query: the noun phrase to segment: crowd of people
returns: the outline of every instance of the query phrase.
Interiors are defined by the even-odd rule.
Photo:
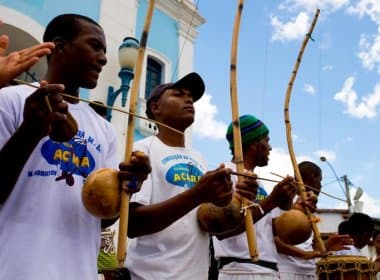
[[[106,121],[101,106],[89,106],[77,99],[80,88],[95,89],[102,67],[107,63],[105,34],[102,27],[92,19],[78,14],[61,14],[51,20],[45,30],[41,44],[7,54],[9,36],[0,35],[0,158],[2,178],[0,192],[0,279],[31,280],[97,279],[97,261],[100,245],[100,231],[115,221],[102,219],[92,215],[84,208],[81,198],[83,184],[91,173],[103,167],[116,169],[120,180],[137,180],[142,187],[131,196],[129,216],[128,239],[128,255],[125,263],[126,273],[120,274],[119,279],[284,279],[288,280],[317,279],[316,260],[325,256],[313,233],[305,242],[296,245],[287,243],[279,237],[275,222],[283,213],[291,209],[315,212],[321,188],[322,171],[315,163],[307,161],[298,164],[305,186],[306,200],[302,199],[295,179],[289,175],[275,186],[268,196],[254,174],[255,168],[267,166],[271,149],[268,126],[253,115],[242,115],[239,120],[242,139],[244,174],[237,175],[237,163],[234,151],[233,122],[227,128],[226,137],[232,156],[230,163],[222,163],[214,170],[209,169],[206,160],[198,151],[185,145],[185,130],[194,123],[194,105],[202,96],[205,90],[204,80],[195,72],[186,75],[175,82],[162,84],[153,89],[146,102],[146,116],[157,122],[158,134],[134,142],[133,150],[143,152],[147,160],[142,162],[135,152],[129,161],[119,163],[115,132],[112,124]],[[373,239],[378,257],[372,260],[380,271],[380,233],[374,231],[373,220],[366,214],[354,212],[324,244],[329,255],[361,255],[361,249]],[[11,80],[28,69],[43,56],[47,57],[47,72],[42,80],[34,84],[38,89],[24,85],[10,86]],[[254,224],[259,255],[257,260],[252,260],[248,252],[244,214],[240,206],[243,199],[252,203],[245,211],[251,211]],[[67,134],[71,127],[70,116],[76,121],[76,129],[73,136]],[[63,135],[63,141],[57,141],[56,134]]]

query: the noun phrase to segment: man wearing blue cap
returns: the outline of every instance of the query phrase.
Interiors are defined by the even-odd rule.
[[[296,192],[294,178],[288,177],[275,186],[269,196],[264,197],[265,191],[259,196],[263,199],[258,202],[258,206],[250,208],[255,222],[255,226],[259,256],[258,262],[252,262],[248,250],[246,234],[245,232],[226,238],[222,235],[217,235],[213,239],[215,250],[215,256],[218,261],[219,274],[218,279],[279,279],[279,275],[276,260],[276,249],[273,238],[272,223],[272,210],[277,207],[284,209],[289,209],[293,198]],[[253,172],[255,167],[262,167],[268,164],[271,147],[269,143],[269,131],[266,125],[262,121],[251,115],[244,115],[239,118],[241,134],[244,166],[245,170]],[[229,167],[236,170],[235,159],[233,152],[234,145],[232,123],[228,126],[226,137],[228,141],[233,157]]]
[[[210,202],[219,206],[224,206],[229,204],[233,195],[231,176],[231,169],[227,168],[222,164],[215,170],[207,172],[207,164],[199,152],[185,146],[185,131],[194,121],[194,103],[203,95],[205,88],[203,81],[197,73],[191,73],[174,83],[162,84],[153,89],[147,101],[146,112],[148,117],[157,121],[158,134],[139,141],[135,143],[134,149],[145,152],[149,156],[152,166],[152,171],[142,187],[140,192],[132,195],[130,209],[130,223],[128,233],[130,238],[126,266],[130,271],[132,279],[180,279],[187,280],[207,278],[208,264],[208,249],[209,239],[208,234],[200,229],[197,218],[197,208],[202,203]],[[248,188],[239,190],[241,195],[254,196]],[[160,124],[165,124],[180,131],[180,133]]]

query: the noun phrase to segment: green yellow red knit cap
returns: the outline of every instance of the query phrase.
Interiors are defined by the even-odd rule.
[[[244,148],[248,144],[256,140],[259,140],[268,135],[269,130],[265,124],[261,121],[255,117],[251,115],[243,115],[239,117],[242,145]],[[226,137],[229,143],[230,150],[232,150],[234,146],[233,143],[233,123],[231,122],[227,130]]]

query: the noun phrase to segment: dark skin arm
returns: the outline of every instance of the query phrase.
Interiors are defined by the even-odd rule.
[[[244,197],[249,200],[254,199],[256,195],[258,186],[256,181],[251,179],[247,179],[236,185],[236,189],[238,193],[233,199],[231,204],[224,208],[216,207],[210,204],[200,207],[198,215],[201,225],[204,230],[214,235],[221,240],[228,237],[244,232],[245,230],[244,215],[240,212],[241,208],[240,197]],[[276,185],[269,196],[259,203],[263,211],[258,207],[253,206],[247,210],[252,212],[253,220],[255,222],[259,221],[264,215],[276,207],[284,204],[288,205],[295,193],[294,180],[292,177],[286,177],[283,181]]]
[[[202,203],[212,202],[220,206],[225,206],[230,202],[233,195],[231,177],[231,170],[221,165],[217,170],[210,171],[203,175],[197,184],[190,189],[159,203],[148,205],[143,205],[136,203],[131,203],[130,207],[128,235],[131,238],[161,231],[185,215],[193,209]]]
[[[319,249],[318,243],[314,237],[313,244],[313,251],[306,251],[292,245],[288,244],[284,242],[276,235],[274,238],[277,249],[278,252],[284,254],[297,257],[308,260],[314,258],[322,257],[322,253]],[[354,240],[348,235],[344,235],[332,234],[325,242],[325,246],[328,252],[341,250],[348,249],[347,245],[352,245]]]
[[[301,258],[306,260],[315,258],[320,257],[322,256],[321,252],[316,250],[310,251],[306,251],[292,245],[290,245],[282,241],[278,236],[274,236],[274,238],[277,250],[280,253]]]
[[[63,102],[62,97],[56,93],[64,91],[64,86],[55,84],[48,85],[41,83],[42,87],[36,91],[26,99],[24,110],[24,120],[22,124],[3,147],[0,151],[0,166],[2,182],[2,187],[0,191],[0,204],[4,203],[10,195],[23,167],[40,140],[49,133],[51,124],[53,121],[66,119],[66,114],[68,110],[67,104]],[[53,112],[49,111],[46,105],[45,97],[48,93]]]

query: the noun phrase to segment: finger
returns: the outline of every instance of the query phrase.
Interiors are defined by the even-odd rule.
[[[54,111],[55,112],[51,112],[50,116],[49,114],[49,119],[51,122],[56,121],[65,121],[67,119],[67,115],[66,113],[62,113]]]
[[[20,56],[19,60],[18,58],[17,66],[19,69],[26,70],[33,66],[35,63],[39,61],[41,57],[51,54],[51,50],[47,48],[43,48],[43,49],[36,50],[35,52],[31,53],[27,53],[24,55]]]
[[[55,47],[54,43],[50,42],[46,42],[44,43],[38,44],[31,47],[26,48],[18,51],[20,55],[21,55],[23,59],[27,59],[36,56],[41,56],[45,54],[51,53],[51,50]]]
[[[64,85],[60,84],[48,84],[46,85],[41,87],[34,92],[30,97],[30,99],[35,100],[39,100],[45,102],[45,96],[52,94],[54,94],[59,93],[64,91]]]
[[[138,180],[142,181],[146,180],[149,174],[142,172],[139,173],[137,172],[119,171],[118,178],[123,181],[134,180],[137,178]]]
[[[9,45],[9,37],[6,35],[1,35],[0,38],[0,56],[4,56],[5,55]]]
[[[48,82],[45,80],[41,80],[40,83],[40,87],[44,87],[48,85]]]
[[[119,164],[119,168],[120,170],[132,173],[142,173],[147,174],[151,172],[151,167],[149,163],[150,162],[145,163],[141,162],[124,162]]]
[[[214,199],[213,203],[218,206],[225,206],[229,204],[232,198],[233,194],[233,192],[231,191],[229,192],[225,192],[219,195]]]

